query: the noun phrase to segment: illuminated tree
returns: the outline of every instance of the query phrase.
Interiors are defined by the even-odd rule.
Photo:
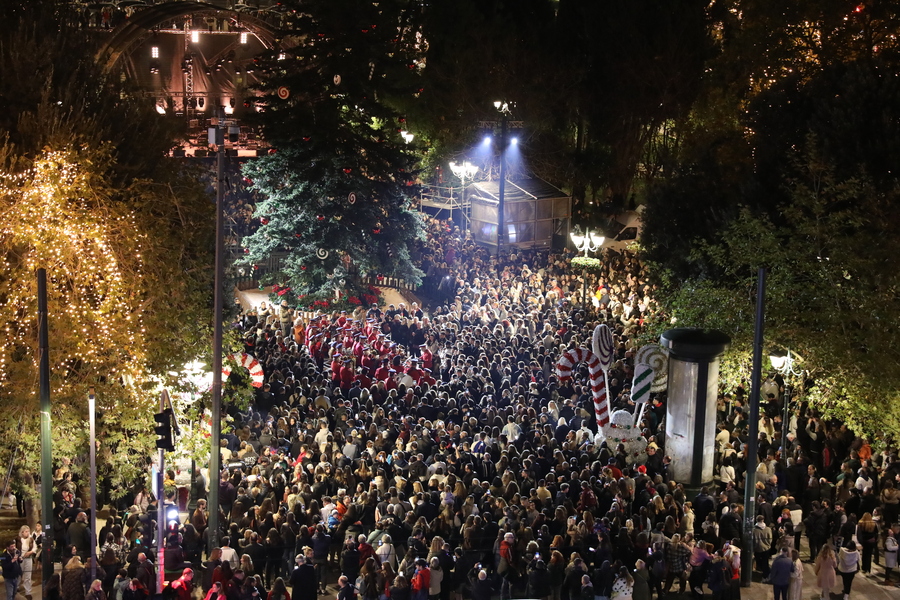
[[[355,276],[373,271],[417,282],[422,275],[411,260],[409,244],[423,234],[419,218],[411,209],[410,198],[419,193],[415,181],[416,155],[401,135],[404,117],[391,105],[394,98],[416,93],[416,63],[418,38],[407,3],[391,0],[370,4],[314,0],[298,4],[299,14],[292,30],[287,32],[285,47],[262,60],[264,109],[260,116],[265,136],[274,152],[246,163],[244,174],[263,198],[256,209],[262,226],[247,241],[247,263],[258,263],[280,252],[287,255],[271,282],[285,285],[308,302],[333,298],[336,290],[346,290],[354,297],[362,290]]]
[[[34,469],[39,456],[36,431],[38,367],[36,269],[43,266],[48,272],[48,294],[51,379],[56,448],[60,456],[75,456],[83,452],[86,395],[89,386],[95,386],[103,425],[99,430],[103,461],[118,480],[129,482],[140,474],[141,461],[134,458],[153,445],[152,429],[146,426],[155,405],[146,400],[147,368],[144,303],[147,298],[143,252],[148,239],[139,226],[138,214],[113,199],[112,192],[102,174],[107,159],[68,152],[46,152],[28,170],[15,174],[4,174],[0,183],[0,252],[3,260],[0,286],[0,318],[4,324],[6,343],[0,350],[0,402],[9,417],[24,415],[28,426],[21,438],[23,454],[18,458]]]

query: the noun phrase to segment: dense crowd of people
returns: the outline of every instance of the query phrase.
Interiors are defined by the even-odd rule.
[[[604,255],[605,272],[593,281],[588,301],[582,302],[582,283],[567,266],[571,253],[517,249],[498,258],[459,236],[448,223],[432,219],[419,256],[440,297],[427,311],[418,305],[361,306],[351,313],[318,314],[294,310],[286,301],[245,311],[233,322],[249,353],[261,362],[266,378],[250,411],[232,413],[235,426],[222,437],[223,471],[210,485],[219,485],[220,525],[215,550],[205,552],[210,533],[204,479],[194,481],[196,506],[166,541],[167,594],[181,594],[196,582],[209,600],[301,600],[332,592],[340,599],[444,600],[522,597],[561,600],[647,600],[677,592],[699,598],[707,589],[718,600],[738,599],[741,562],[752,561],[778,597],[800,600],[804,558],[813,561],[823,597],[841,580],[846,599],[857,572],[872,573],[873,561],[882,561],[887,583],[896,565],[900,462],[891,439],[870,443],[794,398],[783,424],[786,383],[775,374],[764,382],[757,469],[747,477],[748,397],[742,386],[719,397],[715,485],[691,492],[669,477],[665,448],[666,394],[655,394],[639,425],[648,442],[647,461],[630,465],[621,446],[598,439],[586,366],[569,379],[557,377],[554,364],[565,349],[589,345],[594,325],[605,322],[615,333],[615,357],[608,379],[612,410],[636,410],[629,394],[637,339],[656,306],[642,266],[629,252]],[[99,533],[97,586],[87,574],[91,540],[79,502],[63,479],[56,499],[55,540],[63,575],[50,585],[63,600],[139,599],[156,589],[152,547],[159,504],[143,486],[132,492]],[[752,531],[753,556],[743,556],[743,488],[756,489],[756,521]],[[175,473],[167,480],[167,497],[174,503]]]

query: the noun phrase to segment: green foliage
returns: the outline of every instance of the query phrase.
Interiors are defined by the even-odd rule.
[[[71,462],[71,470],[86,474],[88,387],[95,387],[98,411],[98,463],[101,476],[109,476],[119,494],[144,474],[155,444],[151,418],[157,404],[159,374],[180,370],[185,363],[207,354],[211,320],[212,206],[196,176],[166,156],[174,134],[146,97],[134,94],[116,72],[105,72],[94,60],[95,45],[88,32],[75,28],[66,4],[53,2],[5,3],[0,10],[0,99],[4,107],[0,125],[5,137],[0,147],[0,164],[6,172],[0,206],[3,216],[0,252],[4,263],[0,279],[0,309],[10,343],[4,352],[0,424],[12,432],[21,415],[23,427],[16,449],[20,467],[36,473],[40,456],[37,387],[37,340],[34,268],[44,266],[48,272],[54,459]],[[4,463],[10,455],[0,451]]]
[[[259,117],[267,140],[274,146],[274,153],[248,162],[243,171],[262,198],[256,211],[263,225],[246,240],[248,263],[262,261],[275,252],[289,252],[279,273],[273,274],[271,282],[290,287],[293,293],[312,301],[333,298],[335,289],[347,289],[349,295],[357,295],[361,290],[356,278],[359,273],[376,272],[418,282],[422,274],[410,259],[408,244],[423,235],[419,216],[411,210],[409,198],[417,194],[415,146],[406,144],[400,135],[405,118],[392,107],[392,100],[417,93],[416,62],[419,58],[421,39],[408,4],[393,0],[362,6],[355,2],[306,1],[293,30],[284,33],[293,42],[263,59],[265,109]],[[283,100],[276,93],[284,87],[290,96]]]
[[[598,274],[603,272],[603,264],[601,260],[593,257],[577,256],[572,259],[571,262],[573,269],[579,269],[592,274]]]
[[[669,325],[664,319],[673,317],[678,325],[716,328],[730,335],[734,342],[724,370],[730,384],[747,378],[754,326],[756,275],[758,267],[767,267],[766,327],[767,350],[789,348],[804,360],[801,366],[816,384],[806,394],[819,410],[847,421],[856,431],[872,434],[899,430],[900,414],[896,401],[900,383],[900,365],[894,324],[900,316],[900,302],[895,293],[900,285],[900,276],[890,265],[900,249],[895,225],[900,217],[900,198],[896,189],[882,193],[864,176],[842,179],[835,176],[835,167],[821,160],[815,138],[808,139],[804,159],[793,164],[797,176],[786,183],[787,201],[779,209],[777,220],[746,207],[713,242],[699,242],[689,260],[707,264],[716,277],[669,282],[666,314],[654,326],[655,333]]]

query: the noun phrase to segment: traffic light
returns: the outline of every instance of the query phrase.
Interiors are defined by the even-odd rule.
[[[162,449],[169,451],[174,451],[173,435],[172,428],[172,422],[173,412],[171,408],[168,408],[162,412],[155,414],[154,417],[156,424],[154,431],[159,437],[156,442],[156,447]]]

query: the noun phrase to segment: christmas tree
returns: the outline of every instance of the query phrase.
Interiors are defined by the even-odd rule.
[[[275,254],[287,253],[278,272],[270,274],[268,281],[290,289],[292,298],[301,298],[301,305],[334,297],[336,290],[353,297],[362,292],[361,276],[376,272],[418,283],[422,274],[410,259],[410,245],[423,235],[419,215],[411,209],[410,198],[417,194],[414,147],[404,140],[405,120],[395,107],[418,92],[419,57],[425,45],[415,26],[415,4],[390,0],[369,4],[343,0],[313,0],[294,3],[279,47],[259,60],[262,76],[259,120],[271,152],[245,164],[243,175],[262,198],[257,207],[260,228],[245,240],[246,264],[261,263]]]

